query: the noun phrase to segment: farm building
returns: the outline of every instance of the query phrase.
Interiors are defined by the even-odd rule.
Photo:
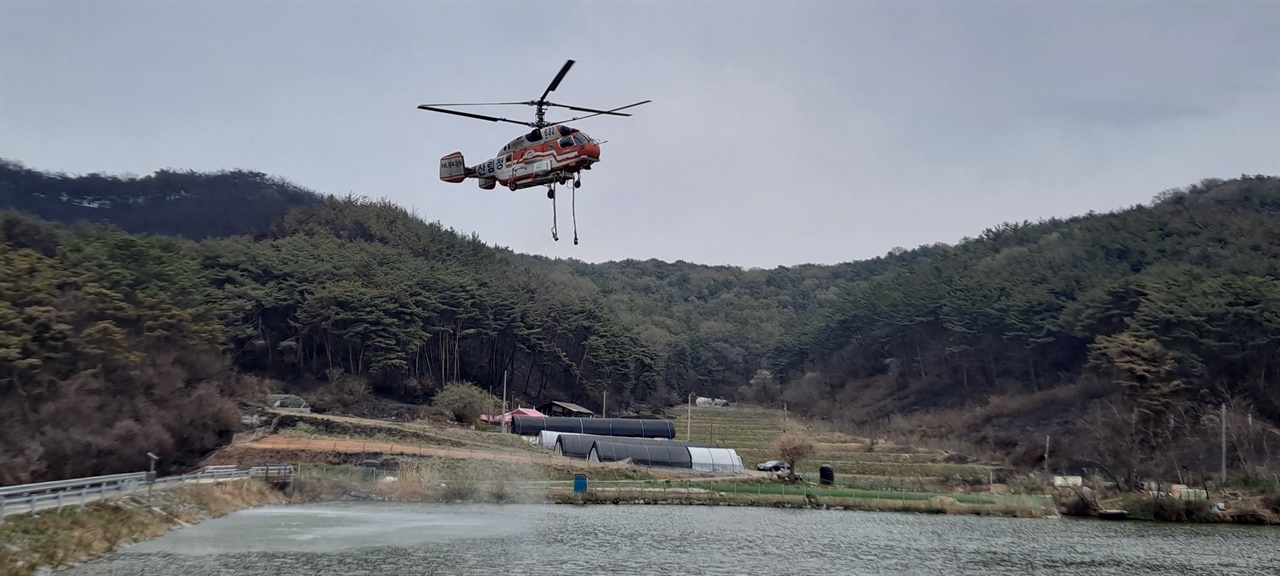
[[[733,449],[714,448],[690,446],[689,450],[693,471],[715,473],[740,473],[745,470],[741,459]]]
[[[626,444],[665,447],[673,446],[683,448],[694,446],[701,448],[719,448],[715,443],[688,443],[672,440],[648,438],[606,436],[544,431],[540,434],[538,445],[552,450],[558,455],[586,460],[594,442],[603,441]]]
[[[617,438],[606,438],[593,442],[586,460],[593,462],[615,462],[627,460],[638,466],[656,467],[687,468],[697,472],[737,474],[744,472],[743,462],[733,449],[690,446],[676,442],[651,442],[639,443],[620,441],[625,439]]]
[[[584,417],[589,418],[595,416],[594,412],[579,405],[574,403],[558,401],[552,401],[536,407],[539,411],[549,417]]]
[[[538,445],[549,446],[557,455],[597,462],[615,462],[629,460],[637,466],[693,469],[698,472],[713,473],[740,473],[744,471],[741,459],[734,450],[719,448],[715,443],[689,443],[671,440],[647,438],[615,437],[542,431]]]
[[[680,468],[692,468],[692,461],[688,447],[673,445],[668,446],[649,444],[637,444],[613,441],[607,439],[593,441],[586,460],[593,462],[615,462],[629,459],[634,464],[638,466]]]
[[[686,446],[709,448],[719,448],[719,444],[712,442],[685,442],[655,438],[645,438],[591,435],[585,435],[577,433],[542,430],[534,444],[546,450],[555,450],[558,439],[562,435],[577,436],[586,436],[598,439],[609,439],[634,443],[658,442],[663,443],[674,443]],[[581,457],[585,457],[585,453]]]
[[[307,413],[311,412],[309,406],[301,397],[290,394],[271,394],[266,397],[265,402],[269,407],[284,411]]]
[[[532,408],[519,408],[502,415],[494,415],[482,414],[479,420],[495,424],[500,424],[510,422],[512,418],[518,416],[536,418],[542,418],[546,416],[537,410]]]
[[[564,433],[558,435],[553,447],[553,451],[558,455],[578,459],[586,459],[592,448],[596,440],[602,436]]]
[[[671,439],[675,437],[675,428],[671,421],[652,419],[584,418],[549,417],[542,418],[514,415],[513,420],[512,433],[523,436],[538,436],[541,431],[568,432],[606,436],[620,436]]]

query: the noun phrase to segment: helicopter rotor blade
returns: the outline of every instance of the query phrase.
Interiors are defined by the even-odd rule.
[[[504,118],[482,115],[464,112],[433,107],[426,105],[421,105],[416,108],[425,110],[455,115],[473,118],[495,122],[505,122],[522,125],[531,125],[531,123],[512,120]]]
[[[526,101],[527,102],[506,102],[484,103],[457,103],[435,104],[426,104],[422,106],[483,106],[506,105],[531,105],[534,103]]]
[[[549,123],[552,124],[561,124],[604,114],[611,114],[621,110],[644,104],[651,102],[650,100],[643,101],[624,106],[607,111],[602,111],[597,113],[571,118],[565,120]],[[628,114],[614,114],[612,115],[629,116]]]
[[[561,107],[576,111],[591,112],[599,114],[605,114],[621,116],[630,116],[630,114],[625,114],[609,111],[566,105],[550,102],[546,102],[545,105],[555,107]]]
[[[564,77],[575,62],[574,60],[570,59],[566,61],[566,62],[540,98],[539,101],[545,101],[545,99],[548,94],[556,89]]]

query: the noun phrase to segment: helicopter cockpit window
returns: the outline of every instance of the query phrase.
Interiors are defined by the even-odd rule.
[[[561,148],[565,148],[573,146],[574,142],[572,137],[567,137],[559,140],[559,145]]]
[[[575,134],[573,137],[575,142],[579,144],[585,144],[589,142],[588,138],[581,134]]]

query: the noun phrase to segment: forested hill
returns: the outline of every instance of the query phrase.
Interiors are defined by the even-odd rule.
[[[272,390],[304,394],[317,410],[384,413],[390,399],[423,404],[448,381],[471,381],[482,387],[500,386],[505,371],[515,394],[523,399],[555,398],[586,403],[608,387],[617,410],[651,394],[659,358],[621,325],[599,299],[562,288],[539,273],[510,262],[503,252],[416,218],[388,203],[333,197],[296,208],[260,239],[243,236],[194,242],[162,236],[139,237],[108,226],[64,227],[13,212],[0,212],[0,484],[142,469],[147,450],[163,454],[167,465],[191,464],[240,429],[234,399],[259,399]]]
[[[919,249],[915,266],[843,292],[838,303],[813,322],[778,339],[769,364],[793,405],[850,422],[869,422],[894,414],[929,414],[909,420],[940,435],[969,435],[1006,450],[1037,453],[1042,432],[1053,430],[1072,440],[1067,452],[1131,470],[1140,459],[1162,458],[1161,465],[1199,466],[1206,455],[1196,437],[1217,434],[1216,408],[1223,402],[1250,428],[1250,446],[1266,446],[1266,434],[1255,427],[1255,418],[1280,424],[1280,178],[1258,176],[1226,181],[1213,180],[1160,194],[1151,205],[1103,215],[999,226],[957,246]]]
[[[794,410],[866,430],[885,429],[970,441],[1004,454],[1039,455],[1046,431],[1072,439],[1058,453],[1130,470],[1158,455],[1162,465],[1201,465],[1200,441],[1218,423],[1212,411],[1225,402],[1240,419],[1240,448],[1232,458],[1242,464],[1267,445],[1261,422],[1280,424],[1280,178],[1244,175],[1231,181],[1212,180],[1163,192],[1149,204],[1111,213],[996,226],[953,246],[937,244],[843,265],[750,270],[653,261],[596,264],[544,262],[591,284],[631,330],[660,353],[661,397],[678,402],[688,390],[773,406],[785,402]],[[1097,446],[1116,448],[1106,455]]]
[[[162,170],[145,177],[93,174],[77,176],[47,173],[27,168],[16,162],[0,159],[0,209],[12,209],[53,221],[67,223],[81,221],[109,223],[129,233],[175,235],[197,240],[205,238],[265,233],[292,207],[319,203],[323,197],[280,178],[249,171],[225,171],[214,173]]]
[[[969,438],[1010,454],[1026,447],[1034,430],[1113,430],[1080,416],[1101,403],[1129,416],[1129,430],[1164,422],[1161,435],[1143,433],[1137,454],[1190,433],[1204,407],[1224,400],[1280,423],[1280,177],[1244,177],[1165,192],[1150,205],[1062,220],[1000,225],[954,246],[936,244],[860,262],[754,270],[651,260],[592,264],[516,254],[423,220],[390,203],[316,195],[279,179],[245,171],[210,174],[163,172],[141,178],[48,175],[2,162],[0,188],[0,210],[0,483],[139,469],[145,452],[159,445],[172,465],[190,462],[238,429],[233,399],[273,391],[300,392],[319,410],[384,414],[426,402],[448,381],[500,388],[504,372],[515,399],[525,405],[558,398],[597,408],[607,391],[610,413],[646,413],[700,394],[791,409],[855,426],[881,425],[887,415],[930,415],[906,424],[916,432]],[[190,217],[216,203],[223,211],[205,219]],[[66,227],[46,220],[114,223]]]
[[[1070,383],[1094,373],[1131,383],[1132,392],[1157,403],[1234,396],[1250,399],[1267,418],[1280,419],[1280,178],[1245,177],[1227,182],[1212,180],[1159,195],[1151,205],[1103,215],[998,226],[955,247],[937,246],[907,252],[917,258],[914,266],[843,292],[838,303],[813,322],[778,339],[770,357],[771,367],[798,405],[820,407],[829,397],[843,400],[830,409],[855,410],[863,418],[927,407],[957,406],[993,395],[1028,393]]]
[[[659,351],[661,374],[655,395],[668,403],[680,403],[690,392],[778,406],[784,400],[777,385],[761,385],[758,375],[779,338],[801,329],[840,302],[841,295],[874,279],[905,269],[915,261],[917,254],[903,255],[829,266],[811,265],[746,270],[728,266],[706,266],[681,261],[670,263],[655,260],[596,263],[543,261],[546,266],[560,267],[562,277],[576,279],[601,296],[623,323],[653,349]]]

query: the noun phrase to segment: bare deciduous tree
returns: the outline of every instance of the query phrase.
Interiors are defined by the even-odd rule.
[[[815,449],[814,444],[808,439],[795,433],[788,433],[779,438],[775,444],[775,450],[779,457],[789,465],[788,478],[792,480],[796,479],[795,472],[798,463],[812,455]]]

